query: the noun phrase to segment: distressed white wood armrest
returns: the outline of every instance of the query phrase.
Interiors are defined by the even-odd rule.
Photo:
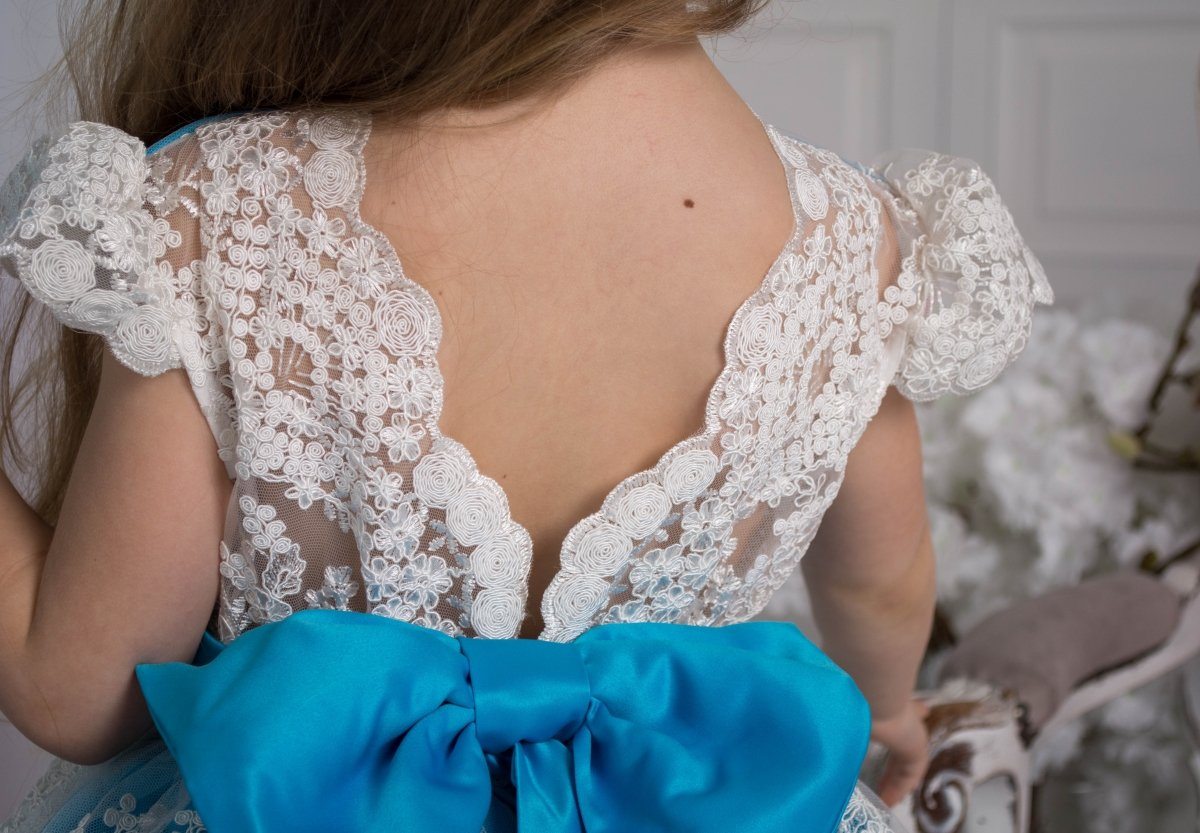
[[[930,708],[926,721],[930,734],[930,764],[922,784],[893,812],[916,833],[957,833],[962,830],[977,786],[998,775],[1006,779],[1016,800],[1013,806],[1013,830],[1023,831],[1028,829],[1028,783],[1029,763],[1019,724],[1019,705],[1012,697],[988,684],[963,678],[945,681],[938,689],[916,693]]]

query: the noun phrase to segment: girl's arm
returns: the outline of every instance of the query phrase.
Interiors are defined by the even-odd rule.
[[[901,713],[911,697],[932,626],[935,597],[935,571],[923,487],[920,442],[913,405],[893,387],[887,390],[882,406],[849,456],[844,481],[801,564],[826,652],[851,673],[871,704],[873,719],[884,720]]]
[[[842,485],[801,564],[824,651],[853,677],[871,706],[872,737],[885,745],[891,753],[879,788],[883,800],[892,805],[918,784],[929,761],[922,706],[912,700],[917,673],[929,639],[935,603],[935,570],[923,488],[920,440],[913,405],[894,387],[889,388],[880,408],[849,457]]]
[[[935,599],[934,564],[923,485],[923,464],[919,430],[914,406],[895,386],[888,386],[879,408],[848,457],[843,482],[801,564],[826,653],[853,676],[870,703],[874,723],[900,718],[908,705],[931,629]],[[900,243],[889,214],[881,211],[874,255],[880,301],[897,282],[902,264]]]
[[[216,452],[216,444],[182,368],[148,379],[128,369],[105,350],[98,393],[67,490],[57,528],[48,527],[23,501],[5,476],[0,482],[0,711],[36,745],[71,762],[97,764],[122,750],[153,726],[133,670],[139,662],[192,661],[217,597],[219,548],[232,484]]]

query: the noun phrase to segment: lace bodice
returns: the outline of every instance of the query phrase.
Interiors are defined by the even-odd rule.
[[[566,642],[600,622],[652,620],[714,625],[751,619],[797,566],[841,483],[848,456],[892,383],[913,400],[970,392],[993,379],[1023,348],[1034,304],[1053,301],[1049,284],[986,175],[972,161],[924,151],[893,153],[868,168],[764,124],[787,178],[795,219],[793,236],[724,332],[724,368],[708,395],[703,429],[672,446],[654,466],[615,483],[600,507],[571,527],[544,598],[529,599],[532,538],[511,516],[503,486],[479,471],[468,448],[438,430],[444,392],[436,357],[443,326],[431,294],[408,277],[387,239],[359,217],[371,116],[313,110],[275,110],[217,116],[188,126],[151,148],[115,127],[79,121],[58,137],[39,142],[6,182],[0,264],[66,325],[101,335],[117,360],[144,376],[184,368],[234,484],[220,553],[220,594],[209,628],[223,641],[308,607],[349,609],[399,618],[456,635],[512,638],[533,603],[547,624],[538,638]],[[899,243],[898,260],[880,254],[888,227]]]

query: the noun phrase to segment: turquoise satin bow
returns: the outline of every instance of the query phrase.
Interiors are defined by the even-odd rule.
[[[529,833],[829,833],[837,828],[866,754],[870,720],[868,705],[854,681],[789,622],[757,621],[710,627],[667,623],[611,623],[595,626],[569,643],[457,636],[373,614],[312,608],[248,631],[225,646],[207,634],[194,663],[137,664],[136,675],[156,724],[210,833],[468,833],[514,831]]]

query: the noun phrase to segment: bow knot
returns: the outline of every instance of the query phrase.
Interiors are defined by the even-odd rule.
[[[582,725],[591,701],[590,682],[577,645],[529,639],[488,639],[457,637],[462,652],[468,660],[470,686],[474,696],[475,724],[478,741],[484,751],[499,754],[522,742],[564,741],[570,739]]]

